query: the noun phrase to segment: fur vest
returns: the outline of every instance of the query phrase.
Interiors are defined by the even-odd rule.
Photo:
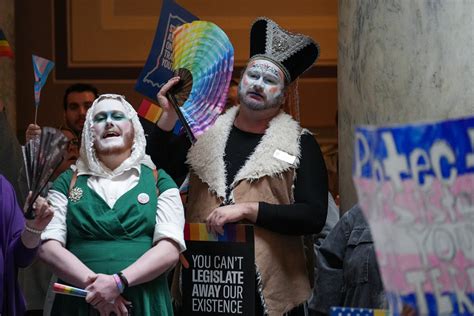
[[[247,202],[265,202],[273,204],[290,204],[294,202],[293,191],[295,174],[300,158],[300,135],[305,132],[287,113],[282,112],[272,119],[260,142],[239,171],[231,185],[230,202],[236,203]],[[280,315],[305,302],[311,295],[308,271],[303,246],[303,237],[279,234],[255,225],[255,256],[258,281],[258,289],[266,312],[270,315]],[[190,186],[186,214],[186,222],[203,222],[209,214],[225,200],[226,189],[225,184],[226,172],[224,160],[225,149],[230,132],[239,107],[234,107],[218,118],[214,126],[201,136],[189,152],[187,162],[190,167]]]

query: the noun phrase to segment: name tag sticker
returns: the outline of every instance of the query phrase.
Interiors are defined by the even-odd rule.
[[[274,151],[273,157],[275,158],[288,163],[293,165],[296,159],[296,156],[291,155],[285,152],[278,149]]]

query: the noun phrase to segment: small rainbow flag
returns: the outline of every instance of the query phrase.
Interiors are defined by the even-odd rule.
[[[12,58],[14,57],[13,52],[6,38],[2,29],[0,29],[0,57],[7,57]]]
[[[80,297],[86,297],[88,293],[88,291],[78,288],[58,283],[54,283],[53,288],[53,292],[60,294],[75,296]]]
[[[163,111],[160,106],[157,105],[145,99],[144,98],[142,102],[141,103],[137,112],[139,116],[153,123],[156,123],[160,117]]]
[[[205,241],[218,242],[222,241],[227,242],[246,242],[246,225],[240,224],[228,224],[224,225],[224,233],[223,235],[211,233],[207,231],[206,225],[203,223],[189,223],[185,225],[184,234],[185,240],[190,241]]]

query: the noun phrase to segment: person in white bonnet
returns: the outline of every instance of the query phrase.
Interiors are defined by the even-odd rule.
[[[63,283],[85,289],[89,292],[86,299],[65,295],[56,295],[52,315],[128,315],[131,306],[135,315],[173,315],[166,274],[178,261],[179,253],[185,250],[183,231],[184,223],[184,212],[178,190],[172,179],[162,170],[157,170],[145,150],[145,137],[135,111],[122,95],[106,94],[98,97],[88,111],[82,135],[82,143],[76,171],[69,170],[60,175],[51,188],[48,197],[55,211],[55,216],[42,235],[44,242],[40,250],[40,257],[48,263]]]

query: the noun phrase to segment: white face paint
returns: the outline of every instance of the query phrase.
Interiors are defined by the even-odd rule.
[[[272,62],[265,60],[253,60],[247,67],[244,73],[241,81],[239,85],[239,94],[240,102],[252,110],[263,110],[278,107],[284,102],[284,88],[285,84],[283,72],[274,64]]]
[[[94,144],[96,153],[100,155],[119,154],[131,149],[133,141],[133,126],[131,120],[127,117],[125,108],[119,100],[111,99],[104,99],[96,104],[92,116],[93,120],[92,129],[92,134],[94,137]]]

